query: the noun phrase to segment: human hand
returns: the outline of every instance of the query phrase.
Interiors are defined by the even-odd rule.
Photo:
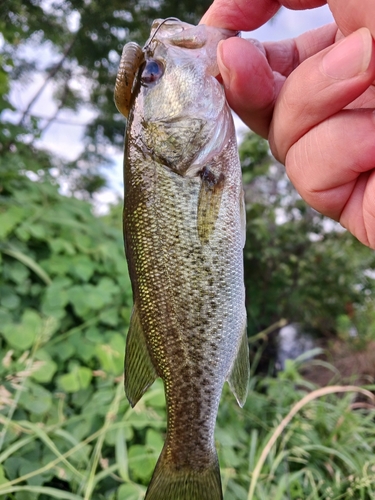
[[[244,39],[230,39],[220,44],[218,51],[218,60],[229,103],[246,124],[258,133],[268,138],[273,154],[286,165],[287,173],[303,198],[314,208],[338,221],[365,244],[375,249],[375,46],[371,34],[375,37],[375,0],[362,0],[360,10],[355,1],[327,0],[337,23],[304,34],[293,40],[263,44],[261,51],[256,44]],[[216,0],[201,22],[228,28],[245,30],[254,29],[270,18],[280,6],[278,0],[238,0],[233,5],[227,0]],[[284,5],[291,8],[311,8],[326,3],[318,0],[283,0]]]

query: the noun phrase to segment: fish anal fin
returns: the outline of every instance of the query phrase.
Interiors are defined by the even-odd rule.
[[[199,195],[197,217],[197,225],[198,233],[201,243],[204,244],[208,243],[209,239],[215,228],[215,226],[219,213],[225,178],[224,174],[216,175],[207,167],[204,167],[200,173],[201,181],[201,186]]]
[[[166,459],[165,446],[159,458],[146,494],[145,500],[223,500],[220,473],[218,460],[215,450],[211,463],[202,470],[193,469],[185,467],[178,470]]]
[[[245,403],[248,390],[248,384],[250,373],[249,353],[247,333],[245,325],[242,335],[237,355],[232,366],[231,370],[227,379],[232,392],[236,398],[238,403],[242,408]]]
[[[125,373],[124,377],[125,391],[127,397],[132,407],[134,407],[141,397],[157,378],[157,373],[148,351],[145,336],[141,324],[137,307],[135,304],[132,314],[126,342],[125,359]]]

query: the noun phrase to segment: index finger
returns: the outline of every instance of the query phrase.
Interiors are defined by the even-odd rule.
[[[263,44],[264,51],[260,51],[251,40],[239,38],[232,38],[220,43],[218,50],[218,61],[220,72],[222,76],[228,102],[231,107],[244,122],[253,130],[264,137],[268,137],[269,127],[272,117],[275,102],[287,76],[305,60],[329,46],[333,43],[337,32],[337,26],[333,23],[323,27],[307,32],[294,39],[285,40],[277,43],[271,42]]]
[[[345,36],[362,27],[367,27],[371,33],[374,38],[375,36],[375,0],[361,0],[359,3],[358,0],[345,0],[344,2],[341,0],[328,0],[328,3],[337,24],[342,32]]]
[[[297,10],[309,9],[321,6],[327,3],[326,0],[215,0],[201,20],[201,24],[205,24],[235,30],[248,31],[256,29],[273,17],[282,5],[290,9]]]

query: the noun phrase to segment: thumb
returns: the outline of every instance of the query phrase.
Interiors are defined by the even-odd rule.
[[[218,63],[229,105],[249,128],[267,138],[274,105],[278,91],[275,85],[275,76],[268,63],[263,46],[255,40],[236,38],[231,38],[221,42],[218,47]]]

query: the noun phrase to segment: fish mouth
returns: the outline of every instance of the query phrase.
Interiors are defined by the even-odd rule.
[[[143,48],[144,53],[148,53],[153,41],[159,41],[167,45],[173,45],[181,48],[194,49],[198,49],[208,45],[217,45],[220,41],[228,38],[240,36],[240,31],[236,31],[222,28],[217,28],[205,25],[204,24],[195,26],[182,21],[177,18],[172,17],[164,19],[158,19],[153,22],[150,37]]]

